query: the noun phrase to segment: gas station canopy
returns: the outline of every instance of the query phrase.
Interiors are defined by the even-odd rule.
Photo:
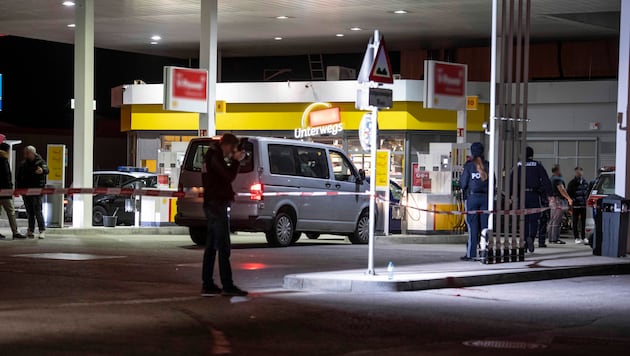
[[[237,0],[219,0],[218,5],[219,47],[223,56],[247,56],[251,55],[362,52],[366,40],[375,28],[387,34],[388,49],[393,50],[447,42],[454,45],[471,43],[488,38],[491,25],[490,0],[444,1],[422,0],[328,0],[306,1],[269,0],[263,1]],[[195,59],[199,54],[200,0],[110,0],[95,2],[95,47]],[[580,39],[618,35],[619,0],[532,0],[532,26],[534,39]],[[0,34],[26,37],[73,44],[73,31],[74,15],[73,6],[64,6],[60,1],[43,1],[37,7],[33,1],[4,1],[0,3]]]

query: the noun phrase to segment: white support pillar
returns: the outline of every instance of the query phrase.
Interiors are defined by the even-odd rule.
[[[208,109],[207,113],[201,113],[199,117],[199,124],[200,136],[203,132],[207,136],[214,136],[216,133],[216,92],[217,74],[218,70],[217,65],[217,56],[218,52],[217,37],[217,17],[218,9],[217,0],[201,0],[201,26],[200,59],[200,68],[208,69]]]
[[[489,127],[489,147],[488,151],[489,169],[489,188],[493,190],[496,185],[497,169],[497,147],[496,122],[495,118],[496,114],[496,91],[498,64],[497,58],[498,54],[498,45],[497,41],[498,31],[498,0],[492,0],[492,7],[491,54],[491,67],[490,90]],[[494,202],[495,194],[489,194],[488,199],[488,206],[489,210],[494,210]],[[493,228],[494,214],[490,214],[488,225],[492,231]]]
[[[73,187],[93,187],[93,152],[94,130],[93,104],[94,96],[94,0],[77,0],[75,8],[75,12],[74,77],[74,96],[75,100],[74,119],[73,162]],[[90,227],[92,223],[92,195],[74,195],[73,200],[73,227]]]
[[[621,5],[621,19],[620,34],[619,57],[618,94],[618,107],[617,111],[622,119],[622,127],[628,128],[630,121],[629,115],[630,113],[629,93],[630,87],[630,0],[622,0]],[[616,154],[616,176],[615,193],[620,196],[628,198],[630,195],[629,187],[630,179],[627,175],[629,170],[628,159],[630,153],[628,143],[627,131],[621,130],[618,126],[617,131]]]

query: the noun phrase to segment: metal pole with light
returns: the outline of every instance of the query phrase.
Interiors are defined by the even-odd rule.
[[[368,260],[368,265],[367,274],[371,275],[375,275],[374,262],[374,254],[376,215],[376,165],[378,125],[378,108],[373,106],[371,110],[370,143],[370,168],[371,172],[370,187],[369,224]],[[380,47],[380,32],[376,29],[374,32],[374,40],[372,45],[373,49],[373,61],[377,60],[379,45]],[[379,85],[370,81],[370,87],[376,87]]]

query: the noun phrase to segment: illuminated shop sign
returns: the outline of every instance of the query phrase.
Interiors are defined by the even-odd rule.
[[[338,107],[332,107],[332,105],[328,103],[313,103],[307,107],[302,116],[301,127],[294,130],[294,137],[297,139],[302,139],[315,136],[330,135],[336,135],[343,131],[343,125],[341,122],[340,111]],[[313,110],[321,107],[325,108],[320,110]]]

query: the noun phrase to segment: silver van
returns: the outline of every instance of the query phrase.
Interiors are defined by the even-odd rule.
[[[346,194],[364,192],[369,189],[364,173],[356,168],[342,150],[327,145],[293,140],[261,137],[243,137],[240,146],[247,151],[247,158],[241,162],[240,171],[233,185],[236,196],[230,212],[232,231],[264,232],[269,245],[284,247],[296,242],[304,232],[308,238],[315,239],[322,233],[348,236],[352,243],[363,244],[368,243],[369,213],[369,196]],[[219,138],[194,138],[188,146],[179,180],[179,189],[186,191],[199,191],[202,186],[201,170],[205,155],[210,144]],[[197,244],[204,245],[206,237],[206,221],[202,207],[203,198],[179,198],[175,222],[179,225],[189,227],[191,239]],[[273,195],[273,193],[293,193],[290,195]],[[322,193],[342,192],[340,195]],[[307,193],[321,193],[312,196]]]

